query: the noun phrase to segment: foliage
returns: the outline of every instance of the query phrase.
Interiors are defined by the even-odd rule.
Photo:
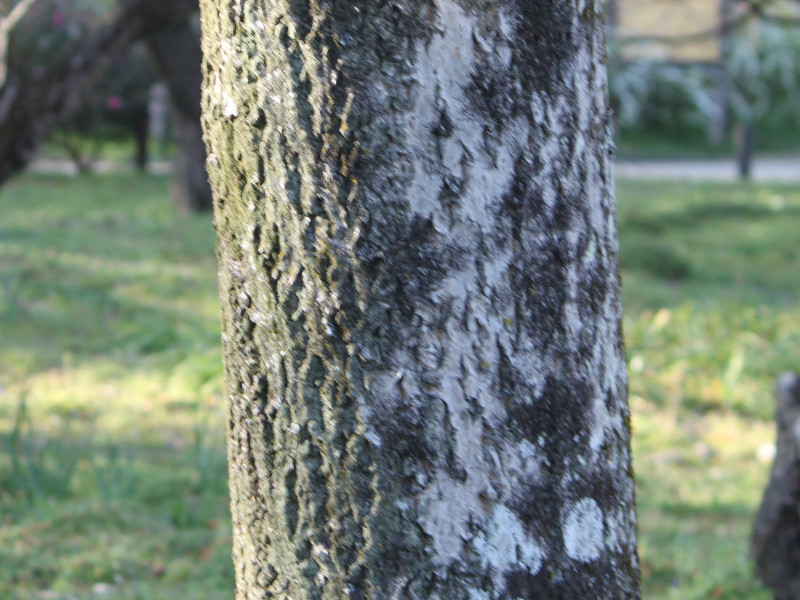
[[[98,155],[103,143],[111,139],[130,136],[137,128],[146,127],[149,88],[157,81],[157,76],[149,57],[141,44],[133,44],[123,55],[116,58],[85,93],[82,106],[66,123],[61,124],[54,137],[82,167],[86,167],[84,154]],[[12,35],[12,49],[13,63],[25,77],[34,81],[71,53],[76,44],[91,33],[111,9],[109,2],[98,2],[94,0],[38,0]],[[96,147],[87,148],[83,140],[93,138]]]
[[[702,129],[712,119],[718,116],[719,102],[715,95],[713,70],[704,65],[682,65],[642,60],[629,63],[614,61],[609,66],[609,81],[611,100],[621,129],[636,128],[654,132],[662,132],[676,127],[684,129]]]
[[[619,48],[612,44],[609,68],[610,95],[623,136],[631,130],[660,135],[680,132],[680,136],[692,138],[705,132],[710,123],[723,119],[726,101],[736,120],[756,123],[758,129],[773,134],[788,130],[796,134],[800,129],[800,117],[796,109],[800,93],[800,30],[761,21],[752,23],[733,37],[722,67],[703,64],[679,64],[648,60],[624,61],[618,55]]]
[[[26,176],[1,190],[0,272],[8,275],[8,292],[0,296],[0,492],[0,597],[14,600],[89,598],[166,600],[231,598],[233,586],[224,466],[224,430],[212,227],[206,216],[179,220],[170,212],[166,180],[134,176],[65,179]],[[745,553],[749,527],[768,471],[764,450],[773,439],[771,383],[780,372],[796,367],[800,333],[797,232],[800,227],[800,193],[795,187],[619,183],[619,212],[627,336],[645,597],[655,600],[766,600],[770,596],[755,582]]]
[[[795,126],[800,120],[796,109],[800,94],[800,29],[769,23],[757,23],[744,32],[731,47],[727,61],[726,69],[734,92],[731,96],[733,107],[739,118],[746,121],[788,118]]]
[[[129,135],[130,131],[142,125],[142,120],[147,118],[147,110],[150,88],[158,80],[150,59],[141,43],[131,46],[126,53],[114,60],[97,83],[93,92],[78,112],[60,130],[61,135],[65,133],[107,138]]]
[[[37,0],[11,35],[12,60],[15,66],[24,70],[30,75],[34,76],[63,58],[66,51],[92,29],[107,10],[107,6],[91,0]]]

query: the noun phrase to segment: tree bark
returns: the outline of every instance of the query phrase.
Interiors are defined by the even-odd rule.
[[[204,121],[217,228],[226,382],[230,401],[229,464],[238,598],[500,599],[512,598],[631,599],[640,597],[620,296],[601,2],[520,0],[256,1],[201,0],[205,64]]]

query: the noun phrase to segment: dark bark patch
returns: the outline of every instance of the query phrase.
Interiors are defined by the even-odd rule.
[[[617,279],[616,274],[611,271],[608,261],[599,260],[594,263],[593,268],[586,268],[581,270],[578,289],[578,296],[577,301],[579,306],[589,311],[593,315],[601,315],[606,300],[611,290],[611,286],[616,284]]]
[[[378,236],[383,245],[383,250],[374,253],[373,258],[367,265],[367,279],[373,281],[384,279],[385,286],[381,293],[398,305],[401,315],[406,319],[410,319],[418,306],[426,304],[430,301],[430,292],[438,287],[449,274],[464,267],[472,252],[458,243],[443,241],[440,235],[436,232],[430,219],[417,215],[411,221],[387,223],[382,228],[385,232],[383,236]],[[370,267],[374,267],[377,272],[370,272]]]
[[[521,314],[517,315],[522,327],[527,330],[538,347],[543,350],[558,346],[559,337],[563,335],[563,308],[567,298],[567,292],[565,288],[565,278],[566,258],[564,249],[557,239],[545,240],[529,260],[519,260],[509,268],[512,288],[518,291]]]
[[[565,83],[563,78],[578,47],[576,38],[574,4],[565,2],[554,2],[550,0],[506,0],[502,3],[508,6],[514,17],[515,31],[510,42],[514,49],[512,61],[503,82],[498,86],[499,81],[495,80],[495,90],[507,88],[517,80],[523,89],[507,98],[517,97],[521,105],[524,98],[530,98],[530,94],[536,92],[551,95]],[[497,37],[498,24],[496,10],[489,8],[487,0],[457,0],[464,10],[483,17],[482,27],[484,36]],[[493,98],[500,98],[492,93]]]
[[[310,2],[307,0],[290,0],[287,12],[290,16],[296,29],[297,38],[301,39],[305,39],[311,31],[313,14]]]
[[[454,125],[445,105],[439,108],[439,118],[432,127],[431,131],[436,138],[448,138],[452,136],[454,132]]]
[[[351,2],[333,2],[329,4],[329,12],[337,34],[337,44],[346,53],[353,49],[353,66],[362,60],[362,52],[359,48],[369,47],[381,64],[389,63],[399,66],[409,57],[409,49],[413,48],[415,39],[424,39],[432,34],[431,22],[426,18],[432,3],[427,0],[400,0],[393,2],[374,2],[370,0],[359,0]],[[413,53],[409,62],[413,63]],[[358,71],[353,68],[353,75]],[[363,73],[370,72],[364,68]]]
[[[530,480],[521,484],[511,500],[509,507],[519,519],[528,534],[537,538],[542,538],[547,542],[550,555],[563,555],[564,551],[560,525],[560,505],[564,502],[555,500],[559,497],[557,482],[547,475],[544,477]]]
[[[629,570],[631,561],[629,556],[615,553],[610,555],[604,555],[601,560],[585,563],[570,561],[568,565],[555,564],[551,561],[546,562],[535,576],[523,570],[513,570],[506,573],[506,591],[499,597],[503,600],[512,600],[516,598],[571,600],[578,598],[616,598],[620,600],[636,597],[634,592],[626,582],[631,581]],[[609,566],[610,561],[614,566]]]
[[[299,516],[298,509],[298,500],[296,491],[297,477],[296,469],[293,460],[291,466],[285,476],[284,483],[284,487],[286,498],[284,505],[284,515],[287,531],[292,535],[296,534]]]
[[[499,356],[498,373],[497,379],[499,387],[500,394],[505,404],[506,411],[510,409],[514,400],[533,400],[528,395],[530,390],[524,374],[514,367],[508,354],[498,345]]]
[[[619,477],[619,473],[609,473],[603,470],[596,470],[587,474],[582,478],[576,480],[571,487],[571,496],[576,499],[583,498],[592,498],[600,508],[604,515],[613,513],[626,504],[627,488],[630,482],[627,478]]]
[[[531,403],[517,403],[509,412],[509,428],[522,438],[535,445],[543,444],[543,449],[550,469],[557,477],[568,469],[567,463],[570,459],[583,453],[586,434],[590,429],[586,414],[588,410],[586,403],[592,396],[591,386],[578,375],[578,370],[565,365],[562,373],[547,375],[542,395]]]
[[[422,405],[418,402],[406,402],[399,398],[382,400],[373,407],[375,417],[372,422],[380,438],[380,453],[391,462],[396,463],[400,471],[407,471],[401,465],[411,466],[436,461],[437,452],[426,436],[428,419],[422,411]]]
[[[555,2],[551,0],[526,0],[511,3],[519,17],[516,30],[517,37],[512,69],[520,80],[527,95],[535,92],[551,94],[559,87],[564,85],[563,77],[568,71],[566,67],[570,64],[577,48],[573,23],[575,4],[568,2]]]
[[[507,71],[498,71],[495,64],[484,60],[472,76],[472,80],[466,90],[466,95],[469,100],[473,110],[479,115],[482,121],[487,121],[493,124],[495,132],[501,132],[510,121],[517,116],[522,103],[521,91]]]

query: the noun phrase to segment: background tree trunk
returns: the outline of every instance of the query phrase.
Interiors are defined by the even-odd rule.
[[[199,35],[189,19],[184,18],[169,26],[155,29],[146,36],[146,42],[168,88],[174,109],[174,130],[179,149],[176,159],[173,183],[173,195],[179,210],[186,213],[212,210],[212,195],[205,169],[206,154],[201,123],[201,63],[202,59]]]
[[[800,377],[795,373],[785,373],[779,378],[776,388],[776,410],[775,417],[777,429],[776,453],[767,487],[764,491],[762,501],[754,521],[750,547],[750,553],[756,564],[756,574],[773,593],[776,600],[800,600],[800,426]]]
[[[603,27],[599,1],[482,0],[275,2],[201,0],[205,62],[204,119],[217,225],[226,381],[230,400],[229,462],[238,598],[511,599],[515,598],[626,599],[640,597],[619,287]]]

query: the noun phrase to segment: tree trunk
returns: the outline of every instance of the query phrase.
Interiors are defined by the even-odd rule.
[[[202,127],[199,119],[190,119],[176,108],[173,112],[173,130],[179,149],[174,161],[174,168],[172,188],[172,193],[175,204],[179,212],[187,214],[212,210],[212,201],[211,190],[205,168],[206,156],[206,148],[203,139]]]
[[[755,129],[754,124],[750,121],[737,123],[735,135],[737,159],[737,167],[738,175],[740,180],[747,181],[751,179],[755,137]]]
[[[619,285],[603,25],[599,2],[515,0],[255,1],[201,0],[205,62],[204,119],[218,239],[226,381],[230,401],[229,462],[238,599],[387,599],[640,598]]]
[[[800,600],[800,426],[800,376],[794,373],[786,373],[779,378],[776,388],[776,410],[775,417],[777,428],[776,454],[771,471],[770,478],[754,521],[750,547],[750,553],[756,564],[756,574],[773,593],[776,600]]]
[[[149,164],[149,126],[148,111],[146,107],[140,113],[136,115],[134,122],[134,134],[136,145],[136,149],[134,157],[134,163],[140,172],[146,172]]]
[[[199,35],[187,18],[172,25],[154,30],[146,36],[147,44],[169,90],[174,110],[175,134],[179,149],[173,177],[173,194],[178,210],[187,213],[212,210],[212,194],[205,169],[206,153],[201,124],[201,63],[202,59]]]

